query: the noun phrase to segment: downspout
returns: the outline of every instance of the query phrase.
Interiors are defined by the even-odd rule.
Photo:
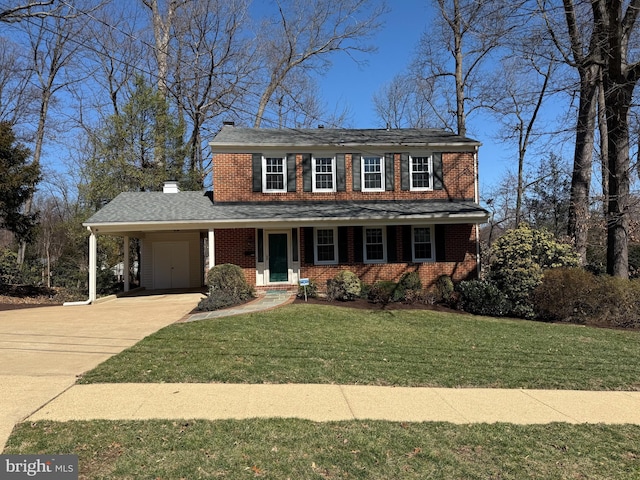
[[[476,145],[474,153],[474,199],[476,204],[479,204],[479,176],[478,153],[479,147]],[[482,271],[481,260],[481,253],[479,235],[479,224],[475,222],[476,249],[476,254],[477,276],[480,280]]]
[[[89,278],[89,297],[86,301],[68,302],[63,303],[63,306],[77,306],[88,305],[92,303],[96,300],[96,290],[97,246],[96,234],[91,230],[91,226],[86,228],[90,232],[89,241],[89,270],[88,274]]]

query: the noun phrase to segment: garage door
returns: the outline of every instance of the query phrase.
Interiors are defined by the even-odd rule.
[[[154,242],[153,245],[154,289],[185,288],[189,288],[189,244],[185,241],[179,242]]]

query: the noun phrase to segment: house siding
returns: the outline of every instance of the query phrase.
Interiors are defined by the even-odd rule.
[[[473,200],[475,196],[475,160],[473,152],[442,153],[443,188],[424,192],[409,191],[401,189],[402,161],[403,152],[393,153],[394,164],[393,168],[387,167],[387,173],[393,175],[393,189],[380,192],[365,192],[354,190],[353,172],[351,167],[353,154],[349,153],[345,155],[346,168],[344,174],[345,191],[327,192],[305,192],[303,173],[306,154],[314,152],[301,152],[295,154],[295,192],[267,193],[255,191],[258,183],[255,179],[255,154],[218,154],[214,156],[214,202],[266,202],[289,201],[352,201],[375,200],[412,200],[421,199],[444,200]],[[294,173],[289,170],[288,175]]]
[[[150,289],[154,289],[154,280],[153,249],[154,243],[161,242],[188,242],[189,274],[188,287],[193,288],[203,286],[202,251],[199,232],[179,232],[177,233],[152,233],[145,236],[141,242],[141,259],[140,274],[141,286]]]

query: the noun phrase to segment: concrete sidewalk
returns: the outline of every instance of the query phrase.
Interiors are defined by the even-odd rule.
[[[315,421],[362,420],[368,419],[410,422],[441,421],[459,424],[505,422],[519,424],[544,424],[554,422],[579,423],[640,424],[640,392],[614,392],[421,388],[338,385],[269,384],[265,385],[233,384],[96,384],[92,385],[75,385],[30,416],[26,421],[49,420],[59,421],[100,419],[117,420],[173,419],[240,419],[268,417],[300,418]]]

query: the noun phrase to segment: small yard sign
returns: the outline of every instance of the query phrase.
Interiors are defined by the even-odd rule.
[[[304,289],[305,303],[307,300],[307,286],[309,286],[310,282],[309,283],[309,278],[300,278],[299,281],[299,285],[304,287]]]

